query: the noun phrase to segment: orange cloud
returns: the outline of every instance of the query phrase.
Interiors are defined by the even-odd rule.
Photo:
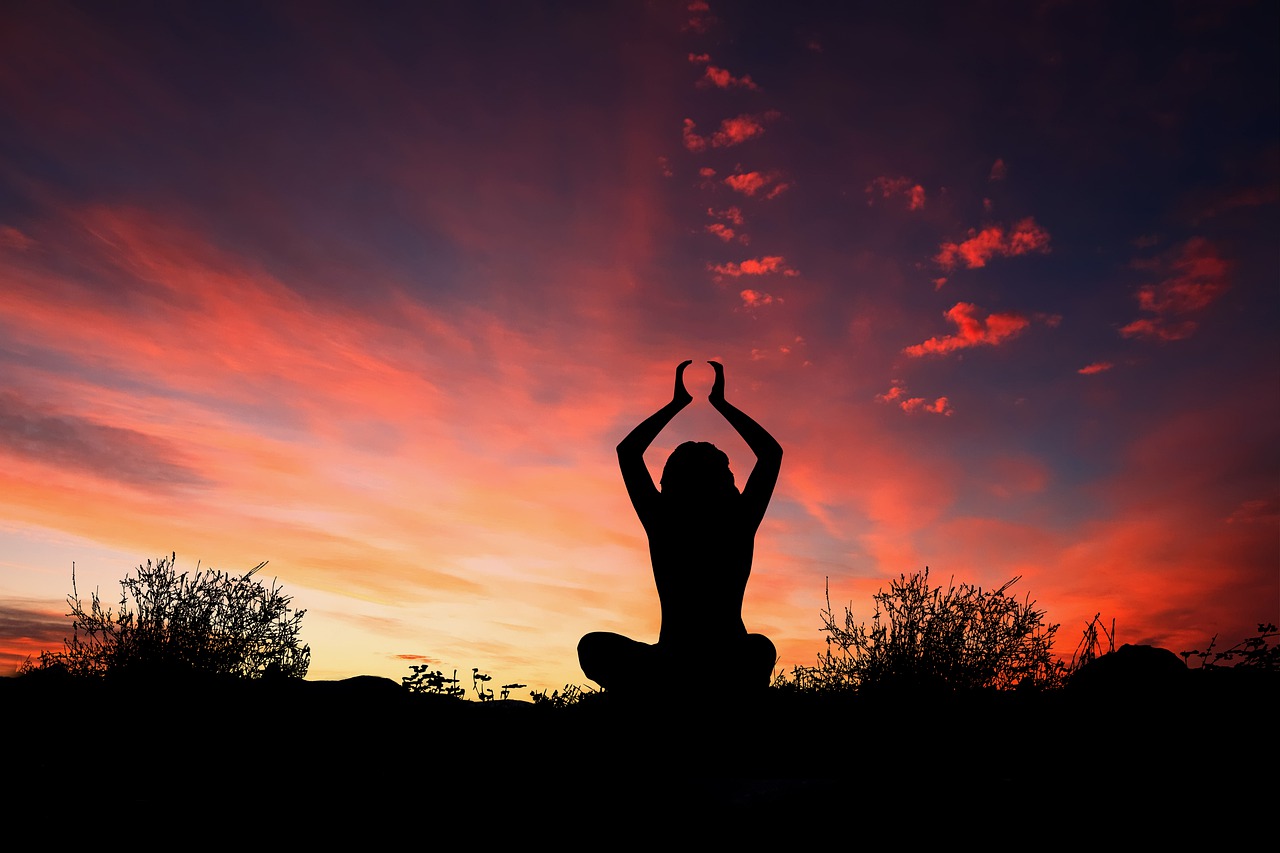
[[[1159,282],[1142,286],[1136,294],[1140,309],[1152,316],[1140,318],[1121,328],[1121,334],[1130,337],[1171,341],[1187,338],[1197,330],[1198,324],[1194,317],[1220,296],[1227,288],[1228,265],[1219,255],[1215,247],[1203,238],[1193,238],[1183,245],[1178,253],[1141,264],[1165,277]]]
[[[1016,256],[1033,252],[1046,253],[1050,251],[1050,234],[1028,217],[1018,222],[1010,231],[998,226],[986,227],[980,232],[970,229],[968,239],[960,243],[944,242],[934,260],[947,271],[954,269],[960,261],[969,269],[984,267],[993,256]]]
[[[868,196],[868,205],[872,204],[877,193],[885,200],[898,196],[905,196],[908,201],[908,210],[915,210],[924,209],[926,194],[923,186],[914,183],[906,177],[890,178],[886,176],[881,176],[872,180],[867,186],[865,191]]]
[[[1081,368],[1077,372],[1082,375],[1093,375],[1110,370],[1114,366],[1112,362],[1104,361],[1092,363]]]
[[[970,303],[960,302],[944,313],[944,317],[959,327],[957,334],[940,337],[933,337],[917,345],[907,347],[903,351],[907,356],[918,357],[931,354],[944,354],[957,350],[983,345],[997,345],[1021,332],[1030,322],[1024,317],[1015,313],[993,313],[982,319],[976,316],[977,307]]]

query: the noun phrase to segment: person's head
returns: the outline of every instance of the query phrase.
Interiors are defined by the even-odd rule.
[[[736,496],[740,494],[735,484],[727,455],[710,442],[689,442],[679,445],[670,455],[664,467],[661,482],[662,495],[683,500],[714,500],[731,495]]]

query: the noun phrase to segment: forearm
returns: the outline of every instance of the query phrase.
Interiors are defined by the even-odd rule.
[[[712,404],[744,440],[759,460],[775,460],[781,458],[783,450],[780,444],[762,427],[753,419],[723,399],[712,400]]]
[[[673,400],[635,427],[617,446],[617,450],[620,457],[628,455],[642,455],[665,427],[687,404]]]

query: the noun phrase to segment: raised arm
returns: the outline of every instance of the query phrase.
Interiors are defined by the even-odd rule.
[[[687,360],[676,367],[675,387],[672,400],[633,429],[617,446],[620,469],[630,498],[640,520],[647,530],[659,497],[659,493],[645,464],[643,454],[661,431],[673,419],[676,414],[692,402],[692,396],[685,390],[683,373],[691,361]]]
[[[744,440],[756,456],[757,461],[742,492],[753,521],[757,524],[762,520],[777,482],[783,453],[781,445],[762,427],[750,417],[726,401],[724,397],[724,377],[723,366],[717,362],[709,362],[715,371],[715,379],[709,400]]]

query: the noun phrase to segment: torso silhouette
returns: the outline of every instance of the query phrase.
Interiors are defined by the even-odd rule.
[[[755,529],[744,524],[736,506],[701,506],[673,501],[658,508],[647,530],[651,560],[661,607],[660,644],[678,646],[747,634],[740,612],[752,565]]]

